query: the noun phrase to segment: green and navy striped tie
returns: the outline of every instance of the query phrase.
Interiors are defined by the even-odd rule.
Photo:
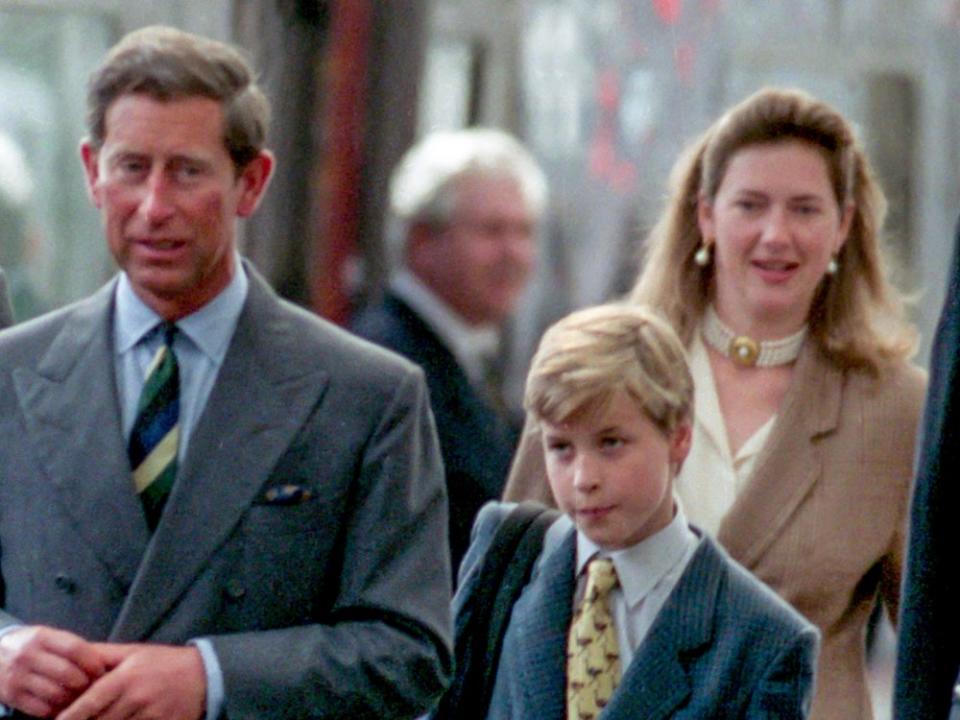
[[[138,405],[137,416],[129,439],[128,448],[135,488],[142,502],[147,522],[151,530],[156,528],[176,475],[179,434],[179,370],[173,347],[176,325],[167,322],[163,327],[163,342],[150,363]]]

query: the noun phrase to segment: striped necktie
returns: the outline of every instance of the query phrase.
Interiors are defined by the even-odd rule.
[[[589,562],[587,569],[588,577],[583,600],[572,621],[568,637],[567,658],[567,720],[591,720],[597,717],[609,701],[620,679],[621,671],[617,638],[608,600],[610,591],[619,584],[613,561],[608,558],[595,558]]]
[[[142,502],[148,526],[152,531],[156,528],[176,475],[179,434],[179,370],[172,344],[177,330],[172,322],[162,325],[163,342],[149,365],[138,405],[137,414],[128,444],[128,448],[135,488]]]

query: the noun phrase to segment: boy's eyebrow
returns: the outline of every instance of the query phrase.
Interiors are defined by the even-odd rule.
[[[614,432],[620,432],[622,428],[621,424],[614,423],[607,426],[602,427],[596,432],[599,434],[604,434]]]

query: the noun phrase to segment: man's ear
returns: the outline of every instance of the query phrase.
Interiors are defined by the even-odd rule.
[[[85,175],[87,194],[92,204],[99,209],[101,205],[99,189],[99,166],[98,168],[99,154],[89,140],[84,140],[80,146],[80,153]]]
[[[258,155],[246,164],[240,174],[238,181],[241,185],[241,195],[237,207],[237,215],[244,218],[250,216],[257,208],[269,184],[275,163],[273,154],[267,150],[262,150]]]

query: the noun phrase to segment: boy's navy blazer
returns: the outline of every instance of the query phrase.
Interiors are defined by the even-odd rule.
[[[702,539],[685,570],[627,669],[601,720],[635,719],[776,718],[783,720],[806,717],[812,691],[818,636],[815,628],[735,562],[708,536],[698,532]],[[506,633],[488,717],[492,720],[560,720],[565,718],[565,651],[573,604],[576,533],[571,521],[563,516],[549,530],[529,584],[516,604]],[[513,505],[491,502],[478,515],[473,543],[461,570],[461,587],[454,602],[456,612],[469,598],[472,584],[496,529]]]

